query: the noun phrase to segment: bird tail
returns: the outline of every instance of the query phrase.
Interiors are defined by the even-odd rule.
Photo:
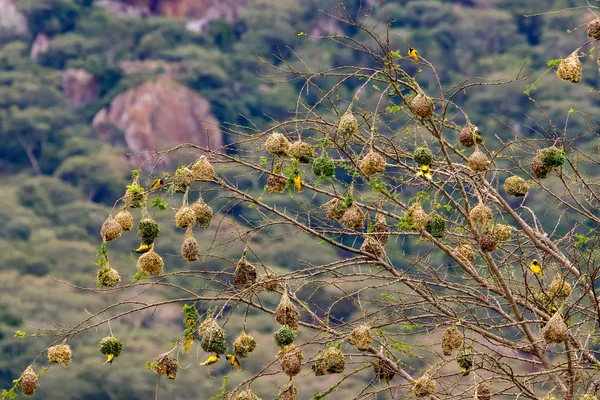
[[[107,359],[107,360],[103,365],[109,364],[109,363],[111,364],[115,357],[115,355],[113,354],[108,354]]]

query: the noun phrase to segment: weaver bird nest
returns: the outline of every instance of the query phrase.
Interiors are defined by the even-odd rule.
[[[196,202],[193,203],[191,207],[195,214],[198,227],[204,229],[209,227],[212,220],[213,215],[213,211],[210,206],[203,201],[200,197]]]
[[[557,74],[560,79],[571,82],[576,83],[580,82],[582,75],[582,69],[580,60],[578,56],[578,51],[576,50],[561,61],[557,70]]]
[[[139,208],[143,207],[146,203],[147,198],[147,194],[145,193],[144,188],[135,182],[132,185],[128,186],[125,194],[123,200],[128,208]]]
[[[444,355],[448,356],[452,355],[453,351],[458,349],[463,346],[463,336],[458,327],[453,325],[445,329],[441,341],[441,345]]]
[[[386,165],[385,158],[381,155],[371,150],[365,156],[361,161],[359,167],[362,172],[367,176],[370,176],[374,174],[383,173],[385,170]]]
[[[504,186],[504,190],[510,195],[518,197],[526,196],[524,195],[527,194],[529,186],[526,181],[522,178],[517,176],[511,176],[505,180]]]
[[[458,351],[456,358],[457,363],[463,372],[463,375],[468,375],[470,371],[473,366],[474,358],[474,352],[472,347],[463,345]]]
[[[142,243],[148,245],[153,243],[159,234],[160,230],[158,224],[152,219],[147,217],[142,219],[138,224],[137,234],[141,239]]]
[[[115,216],[115,220],[121,227],[123,231],[129,231],[133,228],[134,221],[133,217],[131,213],[125,209],[123,209]]]
[[[58,363],[66,367],[71,363],[71,349],[69,345],[65,344],[61,344],[59,345],[53,346],[47,349],[48,355],[48,361],[54,363]]]
[[[273,174],[270,174],[267,180],[266,189],[272,194],[281,193],[285,191],[287,184],[287,178]],[[281,173],[278,170],[277,174]]]
[[[121,354],[123,346],[121,342],[116,338],[112,336],[107,336],[100,340],[99,345],[99,349],[101,354],[108,355],[113,355],[118,358]]]
[[[459,140],[460,144],[464,147],[471,147],[476,144],[481,144],[483,141],[475,126],[468,121],[464,128],[463,127],[459,133]]]
[[[541,158],[541,152],[538,150],[535,157],[533,159],[531,165],[532,170],[534,174],[537,178],[542,179],[546,178],[549,173],[551,172],[552,168],[550,167],[544,166],[542,161]]]
[[[97,280],[97,287],[114,287],[118,285],[121,280],[119,272],[111,267],[108,263],[98,271]]]
[[[258,283],[261,287],[270,292],[274,292],[279,290],[280,288],[280,284],[277,275],[269,273],[262,275],[258,278]]]
[[[598,400],[598,399],[595,395],[589,394],[585,394],[581,396],[579,400]]]
[[[366,325],[360,325],[353,330],[349,337],[348,341],[354,345],[358,350],[365,351],[369,350],[372,342],[372,337],[371,328]]]
[[[498,242],[506,241],[510,239],[512,234],[512,228],[510,225],[504,224],[494,224],[491,229],[491,232]]]
[[[111,241],[115,239],[121,237],[123,229],[121,225],[110,215],[104,222],[101,228],[100,234],[102,238],[106,241]]]
[[[325,209],[326,217],[331,221],[338,221],[343,216],[345,209],[345,204],[343,200],[337,198],[333,198],[321,206]]]
[[[489,233],[485,233],[480,237],[479,242],[480,247],[482,251],[487,252],[492,252],[496,250],[497,248],[497,240],[495,236],[491,233],[487,232]]]
[[[600,39],[600,18],[596,18],[592,20],[587,24],[587,36],[597,40]]]
[[[311,145],[305,142],[299,140],[292,143],[287,150],[287,154],[291,157],[296,158],[300,163],[305,164],[309,163],[313,159],[315,154],[313,149]]]
[[[545,326],[542,331],[545,342],[550,344],[553,343],[562,343],[568,339],[568,327],[563,318],[560,312],[556,312],[553,316],[548,322]]]
[[[540,150],[540,159],[544,167],[549,168],[559,167],[563,165],[566,159],[565,151],[554,146]]]
[[[152,363],[152,367],[155,372],[159,375],[166,375],[168,379],[176,379],[177,374],[179,365],[175,357],[172,352],[167,352],[157,356]]]
[[[371,254],[373,257],[371,258],[377,259],[382,257],[386,253],[382,245],[375,239],[370,237],[365,239],[360,248],[361,251]]]
[[[293,330],[297,330],[299,326],[299,318],[300,314],[297,308],[291,301],[286,290],[283,295],[277,308],[275,312],[275,318],[278,323],[282,325],[287,325]]]
[[[318,157],[313,161],[312,168],[313,173],[320,178],[332,178],[335,174],[335,165],[333,159],[325,154]]]
[[[196,221],[196,214],[193,208],[188,206],[184,206],[179,209],[175,215],[175,225],[179,228],[186,228],[193,225]]]
[[[290,345],[280,350],[279,355],[281,362],[282,371],[287,375],[291,377],[295,376],[301,371],[303,358],[303,354],[300,348],[294,345]]]
[[[288,140],[283,134],[277,132],[273,132],[267,139],[264,144],[265,150],[271,154],[277,156],[285,156],[290,146],[290,142]]]
[[[412,100],[409,106],[413,114],[418,118],[422,120],[430,119],[433,115],[434,109],[434,102],[426,95],[420,90]]]
[[[475,172],[484,172],[488,170],[490,165],[490,162],[487,156],[477,148],[471,155],[468,160],[468,165],[471,170]]]
[[[161,256],[156,253],[152,248],[148,251],[140,256],[137,262],[137,268],[142,271],[150,275],[157,276],[161,274],[164,269],[164,262]]]
[[[492,219],[493,215],[491,209],[486,206],[481,201],[477,205],[472,208],[469,214],[469,218],[472,224],[480,228],[485,227],[490,220]]]
[[[173,185],[175,193],[185,193],[190,185],[195,181],[195,175],[193,171],[186,167],[178,168],[173,179]]]
[[[262,400],[257,396],[255,395],[251,389],[251,388],[248,387],[241,392],[237,394],[233,398],[233,400]]]
[[[571,293],[572,289],[571,285],[561,276],[555,276],[552,281],[550,285],[548,290],[550,297],[559,300],[557,301],[562,301],[569,297]]]
[[[349,108],[344,115],[339,119],[337,130],[337,135],[341,136],[343,139],[347,139],[358,133],[359,127],[358,121],[353,114]]]
[[[277,345],[280,347],[288,346],[294,342],[296,338],[296,333],[287,325],[283,325],[272,335]]]
[[[413,160],[417,163],[421,165],[430,165],[433,160],[433,154],[431,150],[427,147],[422,146],[424,147],[418,147],[414,150],[413,155]]]
[[[238,263],[235,271],[233,280],[235,285],[246,287],[252,286],[256,283],[257,277],[257,270],[255,266],[251,263],[246,260],[245,253]]]
[[[312,369],[317,377],[328,374],[341,373],[344,371],[345,363],[345,359],[341,350],[336,345],[330,345],[316,355],[316,359],[312,365]]]
[[[446,227],[446,222],[444,218],[440,215],[435,213],[433,213],[428,216],[427,221],[425,224],[425,230],[429,233],[435,238],[442,238],[444,235]]]
[[[205,155],[201,155],[197,160],[192,166],[191,170],[193,174],[194,179],[200,181],[212,181],[216,175],[215,170],[213,166]]]
[[[184,259],[190,262],[195,261],[198,259],[200,253],[199,246],[197,240],[193,236],[189,235],[184,240],[181,247],[181,254]]]
[[[373,232],[371,236],[376,240],[382,245],[384,245],[388,242],[390,235],[390,230],[385,218],[384,214],[377,213],[375,217],[375,223],[373,228]]]
[[[207,316],[204,322],[198,327],[198,332],[202,339],[200,344],[203,350],[210,353],[223,354],[227,352],[226,331],[218,325],[217,321],[211,316]]]
[[[38,375],[34,371],[32,366],[30,364],[25,370],[22,374],[20,378],[20,384],[22,393],[26,396],[33,396],[36,390],[39,385],[38,379]]]
[[[365,215],[358,205],[353,204],[346,208],[343,213],[339,221],[341,223],[351,229],[356,231],[364,229]]]
[[[466,245],[460,244],[453,250],[453,254],[458,258],[470,266],[474,264],[476,256],[474,251],[470,245]]]
[[[380,381],[382,380],[388,382],[392,380],[396,374],[396,371],[392,365],[387,361],[382,360],[378,358],[373,362],[374,378]]]
[[[492,396],[492,387],[491,383],[486,381],[481,381],[483,382],[478,383],[476,387],[475,394],[475,400],[491,400]]]
[[[426,373],[422,377],[415,381],[413,388],[416,397],[419,398],[429,396],[435,393],[437,385],[436,381],[428,376]]]
[[[242,331],[239,336],[234,340],[233,345],[233,352],[236,357],[241,358],[247,358],[250,353],[254,351],[257,345],[256,339]]]
[[[293,385],[293,381],[289,381],[281,388],[275,400],[296,400],[298,392],[297,388]]]
[[[426,224],[428,219],[428,215],[423,209],[420,203],[414,205],[406,212],[405,217],[408,223],[412,228],[420,231],[424,228]]]

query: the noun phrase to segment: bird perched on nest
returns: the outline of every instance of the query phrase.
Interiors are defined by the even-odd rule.
[[[529,267],[533,274],[540,275],[540,277],[543,277],[543,273],[541,264],[539,263],[537,259],[533,259]]]
[[[428,180],[432,181],[432,173],[429,165],[421,165],[420,170],[415,174],[418,176],[422,176]]]
[[[418,64],[419,59],[419,55],[417,50],[413,47],[410,47],[408,51],[408,54],[411,59],[417,64]]]
[[[236,367],[239,372],[240,370],[241,372],[242,368],[239,361],[236,356],[235,356],[231,354],[227,354],[226,357],[226,358],[230,363],[232,367]]]
[[[155,243],[147,244],[142,243],[137,249],[132,250],[132,252],[134,252],[140,254],[146,253],[152,249]]]
[[[211,365],[219,361],[220,360],[220,356],[217,354],[216,354],[208,357],[206,361],[200,364],[201,365],[206,366]]]

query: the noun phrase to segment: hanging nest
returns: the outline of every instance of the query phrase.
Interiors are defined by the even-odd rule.
[[[425,373],[423,376],[414,382],[413,390],[417,398],[429,396],[435,393],[437,386],[437,384],[435,380],[431,378]]]
[[[241,358],[247,358],[250,353],[254,351],[257,345],[256,339],[242,331],[238,337],[237,337],[233,343],[233,352],[236,357]]]
[[[333,159],[325,154],[318,157],[313,161],[312,168],[312,172],[317,176],[322,179],[328,179],[332,178],[335,174],[335,165]]]
[[[53,363],[57,363],[61,364],[66,368],[71,362],[71,349],[69,345],[65,344],[61,344],[59,345],[53,346],[47,349],[48,355],[48,361]]]
[[[417,147],[414,151],[413,156],[413,160],[417,163],[421,165],[430,165],[433,160],[433,154],[431,150],[427,147],[423,146],[421,147]]]
[[[463,335],[459,330],[457,326],[453,325],[445,329],[441,341],[441,345],[443,352],[444,356],[451,356],[454,350],[459,349],[463,346]]]
[[[491,233],[485,233],[480,237],[479,242],[479,244],[482,251],[487,252],[492,252],[496,250],[497,248],[497,241],[495,236]]]
[[[161,256],[156,253],[153,248],[148,251],[140,256],[137,262],[137,268],[142,271],[150,275],[157,276],[163,272],[164,268],[164,262]]]
[[[456,360],[463,373],[463,377],[469,374],[473,366],[474,360],[474,352],[471,346],[462,346],[458,351],[456,358]]]
[[[167,378],[172,380],[176,379],[177,374],[179,365],[176,358],[172,352],[167,352],[157,356],[152,363],[152,367],[155,372],[159,375],[167,375]]]
[[[97,287],[114,287],[119,284],[121,280],[120,275],[118,271],[113,269],[108,263],[98,271],[97,278]]]
[[[571,285],[562,277],[557,274],[553,279],[550,285],[548,290],[550,297],[557,300],[561,302],[570,296],[572,289]]]
[[[375,223],[372,237],[376,240],[382,245],[384,245],[388,242],[390,235],[390,230],[385,218],[384,214],[377,213],[375,217]]]
[[[432,100],[426,95],[425,95],[423,91],[419,91],[416,96],[412,100],[409,106],[414,115],[418,118],[422,120],[430,119],[433,115],[434,109],[434,104]]]
[[[475,397],[474,395],[475,400],[491,400],[492,396],[492,384],[486,381],[482,381],[477,384],[475,391]]]
[[[196,221],[196,214],[193,208],[188,206],[182,206],[177,212],[175,216],[175,225],[179,228],[186,228],[193,225]]]
[[[123,209],[116,215],[114,219],[121,227],[123,231],[129,231],[132,229],[134,221],[133,217],[131,213],[125,209]]]
[[[475,252],[473,250],[470,245],[466,245],[460,244],[454,249],[453,254],[455,257],[461,260],[470,266],[474,264],[476,256]]]
[[[490,208],[486,206],[481,201],[477,205],[472,208],[469,214],[469,218],[472,224],[478,228],[482,228],[486,226],[489,221],[493,218],[493,214]]]
[[[358,133],[359,125],[357,120],[349,108],[346,112],[340,119],[338,123],[337,131],[337,135],[341,136],[345,140],[349,138]]]
[[[544,167],[548,168],[559,167],[563,165],[566,159],[565,153],[563,149],[560,149],[555,146],[550,146],[552,147],[545,148],[540,151],[540,159]]]
[[[490,162],[487,156],[477,148],[471,155],[468,160],[468,165],[471,170],[475,172],[484,172],[488,170],[490,165]]]
[[[433,213],[428,216],[427,221],[425,225],[425,230],[431,234],[435,238],[442,238],[444,235],[446,227],[446,222],[444,218],[440,215],[436,213]]]
[[[131,184],[133,185],[128,185],[126,192],[123,198],[123,200],[128,208],[141,208],[146,204],[147,196],[143,187],[136,182]]]
[[[561,343],[565,342],[568,338],[568,327],[563,318],[560,312],[556,312],[552,318],[548,322],[545,326],[542,331],[545,342],[549,344],[554,343]]]
[[[251,387],[248,387],[233,397],[231,398],[234,400],[261,400],[259,397],[254,394],[250,388]]]
[[[461,130],[459,134],[459,140],[460,144],[464,147],[473,147],[476,143],[479,144],[483,143],[483,141],[475,126],[468,121],[467,124]]]
[[[549,173],[551,172],[552,168],[550,167],[544,166],[541,159],[541,152],[538,150],[533,160],[532,159],[531,167],[534,174],[537,178],[542,179],[546,178]]]
[[[510,239],[512,234],[512,228],[510,225],[504,224],[494,224],[491,229],[491,232],[498,242],[506,241]]]
[[[103,224],[101,228],[100,234],[102,238],[106,241],[111,241],[117,238],[119,238],[122,234],[123,229],[121,225],[110,215]]]
[[[526,181],[522,178],[517,176],[511,176],[505,180],[504,186],[504,190],[510,195],[517,197],[523,197],[528,191],[529,186]]]
[[[186,235],[181,247],[181,253],[184,259],[190,262],[196,261],[198,259],[200,252],[199,246],[197,240],[191,235]]]
[[[600,18],[596,18],[592,20],[587,24],[587,36],[597,40],[600,39]]]
[[[354,329],[349,337],[348,341],[354,345],[358,350],[365,351],[369,350],[372,342],[372,337],[371,328],[366,325],[360,325]]]
[[[559,400],[556,397],[549,393],[550,394],[545,395],[542,399],[543,400]],[[592,399],[586,399],[588,400],[592,400]],[[594,399],[593,400],[597,400],[598,399]]]
[[[199,326],[198,331],[199,334],[202,338],[200,344],[203,350],[209,353],[224,354],[227,352],[226,331],[218,325],[217,321],[211,316],[207,316],[204,322]]]
[[[313,159],[315,154],[313,149],[311,145],[301,140],[298,140],[290,145],[286,153],[291,157],[296,158],[300,163],[305,164],[309,163]]]
[[[194,179],[198,181],[211,181],[215,178],[216,174],[213,166],[205,155],[201,155],[193,165],[191,169],[193,173]]]
[[[246,260],[245,251],[238,263],[235,271],[233,280],[235,285],[243,287],[249,287],[255,284],[257,279],[257,270],[255,266],[251,263]]]
[[[158,225],[152,218],[146,217],[141,220],[138,224],[138,228],[137,233],[141,240],[143,244],[149,245],[153,243],[159,234],[160,230]]]
[[[375,379],[380,381],[382,380],[388,383],[395,377],[396,373],[395,369],[393,367],[389,362],[382,360],[378,358],[373,362],[374,375]]]
[[[298,392],[297,388],[293,385],[293,381],[289,381],[281,388],[275,400],[296,400],[297,398]]]
[[[200,198],[195,202],[193,203],[191,207],[195,213],[196,217],[196,221],[199,227],[200,228],[204,229],[209,227],[212,220],[213,215],[213,211],[209,205],[204,202],[202,198]]]
[[[576,50],[560,62],[557,72],[560,79],[571,82],[576,83],[580,82],[582,75],[582,71],[580,59],[579,59],[577,50]]]
[[[290,146],[290,142],[288,140],[283,134],[277,132],[273,132],[267,139],[264,144],[265,150],[271,154],[277,156],[285,156]]]
[[[325,209],[326,216],[328,220],[333,221],[338,221],[343,216],[345,209],[345,204],[343,200],[337,198],[333,198],[321,206]]]
[[[279,290],[280,288],[279,280],[275,274],[267,273],[268,274],[261,275],[258,280],[258,283],[261,287],[270,292],[274,292]]]
[[[300,371],[302,367],[303,355],[302,350],[298,347],[294,345],[290,345],[280,350],[278,356],[280,358],[281,362],[282,371],[290,377],[296,376]]]
[[[120,356],[122,351],[123,346],[121,342],[116,338],[112,336],[107,336],[100,340],[99,345],[99,349],[101,353],[108,356],[110,361],[107,362],[112,362],[112,359]]]
[[[25,370],[22,374],[20,378],[20,384],[23,395],[28,396],[33,396],[39,384],[38,379],[38,375],[34,371],[32,366],[30,364]]]
[[[287,179],[278,175],[270,174],[267,180],[266,187],[270,194],[282,193],[285,191],[287,184]],[[281,173],[279,171],[275,173]],[[212,216],[212,210],[211,213]]]
[[[419,231],[423,229],[426,224],[428,219],[428,215],[423,209],[420,203],[417,203],[410,208],[405,214],[405,218],[410,226],[414,229]]]
[[[175,193],[185,193],[190,185],[194,182],[195,178],[194,172],[186,167],[182,167],[177,169],[173,179],[173,185]]]
[[[288,346],[294,342],[296,338],[296,333],[287,325],[282,325],[273,335],[274,339],[277,345],[280,347]]]
[[[329,374],[340,373],[344,372],[345,363],[345,359],[341,350],[335,345],[330,345],[316,355],[316,359],[312,365],[312,369],[316,376],[320,376]]]
[[[275,312],[275,317],[277,322],[282,325],[287,325],[293,330],[297,330],[299,326],[299,318],[300,314],[297,308],[291,301],[287,292],[285,291]]]
[[[585,394],[581,396],[579,400],[598,400],[598,399],[595,395],[589,394]]]
[[[375,239],[370,237],[365,239],[362,244],[360,248],[361,251],[371,254],[373,259],[378,259],[382,257],[385,253],[383,246]]]
[[[339,222],[347,227],[356,231],[364,229],[365,215],[358,205],[353,204],[346,208],[343,213],[339,221]]]
[[[385,158],[381,155],[371,150],[365,156],[361,161],[359,167],[362,172],[367,176],[370,176],[374,174],[381,173],[385,172],[386,163]]]

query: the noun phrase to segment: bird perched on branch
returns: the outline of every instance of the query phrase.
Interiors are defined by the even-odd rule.
[[[165,182],[163,179],[159,178],[157,178],[157,179],[153,181],[151,188],[152,191],[157,189],[163,186],[164,186]]]
[[[418,64],[419,59],[419,55],[417,50],[413,47],[410,47],[408,51],[408,54],[411,59],[417,64]]]
[[[216,354],[208,357],[206,361],[200,364],[201,365],[206,366],[211,365],[219,361],[220,360],[220,356],[217,354]]]
[[[230,363],[232,367],[237,367],[237,370],[241,372],[242,368],[239,361],[236,356],[235,356],[231,354],[227,354],[226,357],[226,358]]]
[[[539,263],[537,259],[533,259],[529,267],[533,274],[539,275],[539,276],[543,278],[543,273],[541,264]]]
[[[415,174],[418,176],[422,176],[427,179],[431,181],[432,179],[432,173],[430,167],[430,165],[421,165],[420,170]]]

